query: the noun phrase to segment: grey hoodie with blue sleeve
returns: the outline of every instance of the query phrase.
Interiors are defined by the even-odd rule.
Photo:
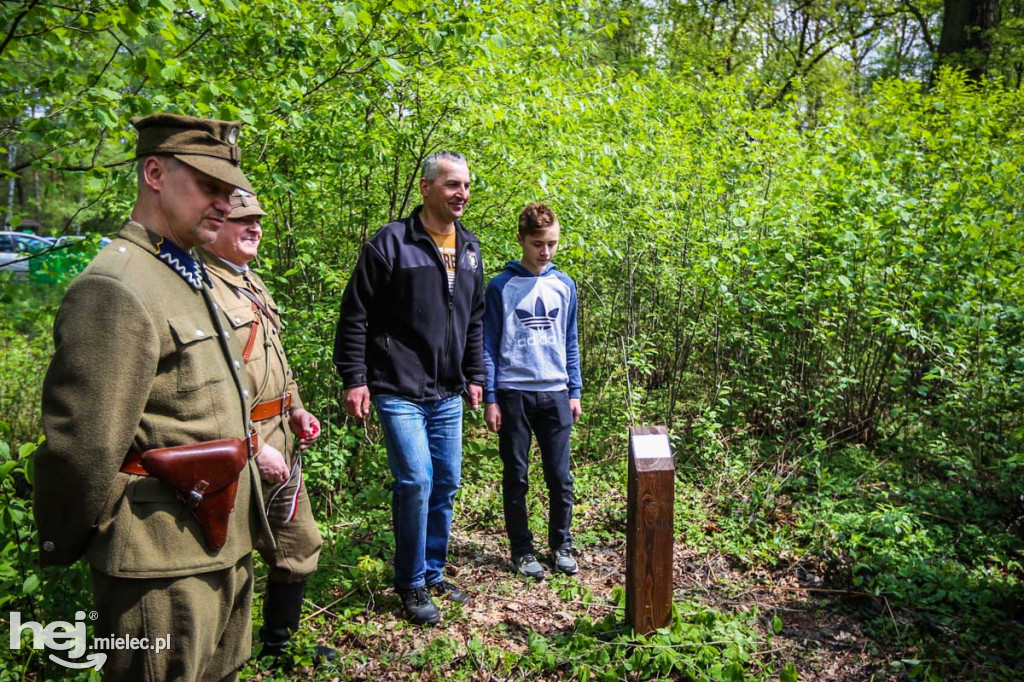
[[[570,398],[580,398],[582,386],[577,327],[577,293],[574,281],[550,263],[536,276],[517,261],[509,261],[502,272],[489,281],[485,295],[485,311],[483,321],[483,352],[486,375],[483,400],[489,403],[496,402],[497,389],[510,389],[524,391],[559,391],[568,389]]]

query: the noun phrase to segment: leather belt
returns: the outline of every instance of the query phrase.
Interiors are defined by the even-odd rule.
[[[141,459],[143,454],[135,451],[129,451],[121,464],[120,471],[124,473],[141,476],[150,476],[151,474],[142,466]],[[255,432],[250,434],[250,438],[252,445],[252,453],[258,453],[259,449],[258,436]]]
[[[252,408],[250,415],[251,420],[255,422],[261,421],[282,415],[286,415],[290,412],[292,401],[291,392],[285,392],[281,397],[259,403]]]

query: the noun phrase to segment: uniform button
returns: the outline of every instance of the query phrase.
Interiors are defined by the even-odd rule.
[[[243,389],[243,396],[247,398],[249,397],[249,392],[247,389]]]
[[[42,549],[47,552],[51,552],[54,551],[55,547],[54,543],[51,541],[45,541],[42,545]],[[124,250],[123,246],[120,250]]]
[[[239,361],[235,360],[234,362],[233,360],[233,364],[236,370],[241,368],[241,364]]]
[[[276,328],[272,328],[272,334],[276,334],[277,332]]]
[[[214,302],[213,301],[212,306],[213,310],[215,311],[219,310],[219,309],[218,305]]]
[[[126,247],[122,246],[121,246],[116,250],[121,253],[127,252],[126,251]],[[51,551],[53,550],[49,550],[47,551]],[[51,543],[50,543],[51,545],[53,544]]]
[[[196,329],[195,333],[197,337],[203,337],[206,335],[205,334],[204,330],[200,329]]]
[[[242,320],[241,319],[241,318],[236,316],[234,319],[234,321],[236,324],[240,324]]]
[[[226,330],[222,332],[225,339],[231,338],[230,337],[229,332],[227,332]]]

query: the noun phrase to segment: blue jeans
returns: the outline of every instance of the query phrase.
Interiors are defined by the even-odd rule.
[[[392,512],[396,548],[394,562],[396,587],[404,589],[433,585],[443,579],[454,498],[460,484],[462,449],[462,400],[460,395],[437,401],[416,402],[390,395],[377,395],[373,399],[383,431],[393,483]]]

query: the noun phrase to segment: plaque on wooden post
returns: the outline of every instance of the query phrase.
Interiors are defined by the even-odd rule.
[[[670,620],[673,590],[674,500],[674,465],[666,427],[661,426],[629,427],[627,527],[626,618],[637,634],[647,634],[668,625]]]

